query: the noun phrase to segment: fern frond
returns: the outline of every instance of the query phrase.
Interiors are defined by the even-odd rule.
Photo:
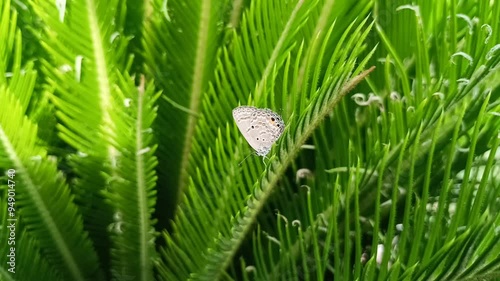
[[[101,279],[97,258],[91,243],[83,229],[83,223],[77,207],[73,202],[73,198],[62,174],[57,171],[56,164],[53,160],[48,159],[45,149],[37,145],[37,136],[36,127],[24,114],[22,106],[11,94],[4,90],[0,92],[0,103],[3,107],[0,111],[0,162],[2,170],[13,169],[15,176],[10,179],[15,187],[15,198],[16,218],[26,226],[27,234],[38,242],[43,254],[52,267],[57,267],[60,272],[65,279],[84,280],[91,278]],[[27,255],[26,259],[31,259]]]
[[[0,278],[5,281],[26,280],[65,280],[60,277],[54,267],[51,267],[48,262],[44,259],[40,250],[39,246],[31,236],[19,225],[17,225],[16,234],[14,238],[15,244],[10,245],[6,243],[0,248],[4,254],[0,259],[1,263],[8,266],[4,266],[0,267]],[[13,241],[11,240],[4,239],[3,235],[0,235],[1,241]],[[2,216],[3,221],[7,221],[7,216]],[[5,206],[1,206],[3,211],[8,208],[2,208]],[[1,234],[7,233],[6,231],[2,231]],[[11,256],[15,256],[13,260],[11,260]],[[7,201],[2,199],[2,203]],[[2,196],[1,198],[3,199],[6,197]],[[29,268],[29,270],[24,269]]]
[[[57,6],[53,2],[42,0],[31,3],[37,15],[45,23],[43,33],[40,38],[41,44],[50,56],[42,61],[43,67],[47,82],[56,92],[49,97],[56,108],[56,112],[59,123],[57,127],[59,138],[76,151],[73,155],[65,151],[61,157],[68,159],[69,165],[77,177],[72,186],[77,202],[82,209],[85,225],[95,244],[102,261],[109,261],[109,236],[105,235],[107,226],[112,222],[112,212],[101,193],[109,179],[104,174],[114,174],[112,163],[117,162],[118,152],[112,144],[118,130],[111,117],[113,110],[113,86],[117,79],[115,73],[120,70],[126,71],[124,52],[128,39],[121,34],[122,26],[117,25],[121,21],[115,20],[116,13],[124,8],[124,3],[117,1],[73,1]]]
[[[145,29],[144,46],[145,71],[148,76],[152,77],[167,98],[159,100],[159,114],[155,128],[159,140],[158,155],[159,165],[164,168],[159,170],[159,200],[160,205],[174,206],[179,205],[188,181],[187,167],[192,148],[192,142],[204,94],[208,88],[208,83],[212,78],[217,56],[217,48],[222,42],[223,29],[221,28],[226,16],[225,12],[229,10],[228,1],[165,1],[154,1],[155,10]],[[161,225],[165,227],[166,217],[172,217],[173,209],[158,214],[162,220]]]
[[[453,280],[498,279],[500,268],[498,229],[500,185],[500,137],[500,1],[415,0],[410,4],[373,0],[247,0],[221,1],[161,0],[139,3],[119,0],[103,1],[0,0],[0,252],[11,253],[11,236],[15,234],[16,274],[12,274],[8,255],[0,256],[0,280],[248,280]],[[286,128],[264,159],[250,155],[252,151],[230,114],[238,104],[270,109],[282,116]],[[5,226],[16,221],[15,233]]]
[[[350,52],[338,51],[333,55],[331,62],[338,62],[335,67],[329,70],[319,91],[312,97],[313,101],[310,105],[319,105],[306,107],[303,112],[295,112],[295,119],[290,119],[290,124],[283,136],[280,158],[281,164],[273,162],[270,169],[254,192],[254,196],[248,197],[247,189],[255,183],[255,177],[241,178],[230,163],[235,161],[230,159],[223,151],[229,149],[223,145],[232,138],[227,124],[225,133],[220,132],[213,153],[209,149],[206,163],[214,163],[212,159],[217,159],[217,166],[220,172],[221,165],[228,165],[224,170],[228,177],[224,180],[208,175],[201,175],[196,181],[201,181],[204,176],[205,191],[190,191],[186,201],[188,206],[199,208],[204,209],[204,193],[211,198],[217,198],[214,211],[218,212],[216,217],[208,218],[199,217],[206,211],[180,218],[175,224],[183,228],[175,229],[174,235],[168,239],[168,246],[177,242],[180,234],[188,230],[187,225],[203,225],[205,221],[210,221],[211,225],[205,230],[203,237],[193,238],[194,241],[206,241],[193,248],[199,251],[201,247],[206,248],[209,255],[208,259],[201,260],[198,256],[189,255],[192,264],[199,263],[206,263],[203,270],[191,275],[194,279],[216,279],[221,276],[229,265],[231,260],[246,234],[274,188],[277,180],[310,134],[338,101],[339,95],[335,98],[333,94],[341,92],[342,85],[346,83],[351,72],[358,73],[362,70],[355,68],[355,58],[362,49],[362,42],[368,32],[362,33],[359,28],[346,42],[338,42]],[[289,25],[293,26],[295,19],[301,27],[305,13],[316,7],[312,5],[301,6],[300,0],[291,12]],[[165,276],[172,278],[174,268],[172,254],[183,260],[186,253],[180,256],[175,251],[166,253],[167,263],[173,263],[168,267],[164,269]],[[265,66],[261,75],[268,75],[262,78],[262,85],[267,85],[277,74],[276,70],[266,74]],[[255,91],[264,98],[272,86],[260,86],[260,82],[256,84]],[[286,57],[277,60],[270,55],[271,62],[281,67]],[[200,122],[200,131],[211,127],[202,120]],[[249,165],[248,173],[254,173],[255,166]],[[243,189],[235,189],[234,184],[240,182]],[[210,118],[222,123],[227,122],[220,118]],[[343,92],[349,91],[352,87],[345,85]],[[210,229],[219,229],[219,233],[212,233]],[[207,164],[200,164],[204,171],[206,171]],[[284,32],[290,28],[285,24],[283,28]],[[228,107],[223,102],[218,107]],[[233,221],[230,217],[236,215],[237,219]],[[217,239],[217,243],[212,246],[213,239]],[[212,170],[211,174],[217,174],[217,170]],[[192,247],[186,245],[183,251]],[[277,47],[282,48],[277,40]],[[205,135],[202,139],[211,138]],[[231,157],[237,154],[230,152]],[[365,64],[361,61],[360,68]],[[289,36],[294,36],[294,30]],[[296,19],[294,12],[298,13]]]
[[[107,194],[110,204],[114,209],[113,223],[110,227],[114,244],[111,250],[112,258],[112,274],[118,281],[133,277],[137,280],[152,280],[153,259],[157,256],[154,248],[155,236],[154,224],[156,220],[152,218],[156,201],[156,193],[155,186],[157,178],[155,171],[157,161],[155,156],[156,146],[153,142],[153,133],[151,127],[156,114],[155,102],[159,95],[155,93],[151,83],[146,89],[143,78],[138,90],[132,77],[120,77],[120,95],[115,104],[115,108],[123,108],[123,110],[117,110],[112,118],[119,129],[115,141],[116,148],[120,153],[114,174],[110,175],[111,181]]]

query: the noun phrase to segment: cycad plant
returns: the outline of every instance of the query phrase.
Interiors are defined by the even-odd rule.
[[[500,114],[500,2],[495,0],[378,1],[320,0],[154,0],[145,2],[89,0],[0,0],[0,280],[370,280],[500,280]],[[256,156],[233,120],[232,109],[242,105],[271,109],[283,117],[285,129],[266,157]]]

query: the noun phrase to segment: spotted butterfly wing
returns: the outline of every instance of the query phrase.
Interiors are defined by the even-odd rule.
[[[278,114],[267,108],[263,109],[249,106],[241,106],[236,108],[232,111],[234,119],[238,128],[251,147],[256,151],[257,155],[262,156],[266,156],[270,151],[272,146],[282,134],[284,129],[284,123],[282,119]]]

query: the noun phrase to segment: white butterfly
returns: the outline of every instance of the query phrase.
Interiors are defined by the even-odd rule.
[[[248,106],[241,106],[233,109],[232,114],[237,126],[251,147],[255,150],[257,155],[265,157],[270,151],[273,144],[274,144],[284,131],[285,125],[281,116],[269,109],[264,109]]]

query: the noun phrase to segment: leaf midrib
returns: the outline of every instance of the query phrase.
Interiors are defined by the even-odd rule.
[[[144,145],[142,135],[143,131],[143,122],[144,90],[142,87],[142,93],[140,90],[138,96],[138,104],[136,128],[136,150],[137,160],[136,175],[138,184],[137,185],[137,195],[138,201],[139,219],[138,223],[139,227],[139,258],[141,277],[139,280],[148,280],[148,274],[150,271],[150,265],[148,257],[151,256],[148,246],[148,229],[150,221],[148,209],[147,187],[144,164],[144,153],[141,153]]]
[[[33,203],[33,207],[38,210],[39,217],[43,222],[44,227],[51,236],[58,251],[61,255],[62,261],[68,266],[66,267],[73,278],[73,280],[85,281],[84,275],[78,266],[78,264],[70,249],[66,243],[64,236],[59,229],[58,225],[50,214],[50,211],[42,198],[36,185],[28,175],[28,170],[19,157],[13,145],[9,140],[2,126],[0,124],[0,140],[3,144],[8,155],[16,168],[18,174],[21,178],[26,191],[27,191],[28,195],[27,197],[31,199]]]
[[[190,112],[198,112],[203,91],[205,67],[207,62],[208,42],[209,37],[208,37],[210,25],[208,23],[210,22],[211,0],[201,1],[201,14],[196,45],[196,50],[193,77],[191,84],[190,104],[189,108]],[[189,113],[184,143],[183,151],[181,156],[179,189],[177,201],[177,205],[181,202],[184,195],[184,189],[186,188],[187,184],[189,157],[191,151],[194,134],[197,121],[197,116]]]

